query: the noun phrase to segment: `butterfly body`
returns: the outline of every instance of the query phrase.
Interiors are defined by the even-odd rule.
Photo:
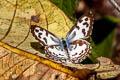
[[[61,43],[63,44],[60,44],[62,49],[68,48],[66,49],[71,49],[70,46],[70,41],[69,43],[67,39],[66,41],[63,37],[61,40]]]
[[[63,37],[62,40],[61,40],[64,47],[64,48],[67,47],[66,39],[65,41]]]
[[[45,29],[39,26],[33,25],[31,25],[31,31],[34,37],[38,40],[39,40],[40,44],[44,46],[45,46],[45,52],[47,57],[52,60],[59,63],[68,63],[66,62],[75,63],[79,63],[81,62],[89,55],[91,47],[89,41],[88,43],[85,39],[89,38],[91,34],[92,30],[92,25],[93,23],[92,16],[84,16],[80,18],[77,22],[71,29],[67,34],[65,40],[63,37],[61,40],[56,36],[52,33]]]

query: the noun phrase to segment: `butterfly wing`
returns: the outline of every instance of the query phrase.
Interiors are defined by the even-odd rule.
[[[66,50],[59,48],[61,47],[56,45],[52,45],[50,46],[46,46],[45,49],[46,56],[47,56],[52,60],[59,63],[65,63],[68,59],[68,55],[65,53],[67,53]]]
[[[45,52],[47,57],[48,55],[48,58],[56,62],[61,63],[66,62],[66,61],[68,57],[65,50],[61,48],[60,44],[60,40],[53,34],[45,29],[44,29],[41,27],[33,25],[31,25],[31,31],[34,37],[38,40],[39,40],[40,44],[43,44],[41,45],[45,46]]]
[[[31,32],[36,39],[39,40],[40,44],[44,46],[51,45],[58,45],[59,43],[59,39],[53,34],[47,30],[39,26],[33,25],[31,25]]]
[[[83,40],[77,40],[75,41],[70,44],[71,46],[71,51],[69,48],[68,51],[71,62],[76,63],[80,63],[81,62],[89,55],[90,51],[91,48],[89,43],[87,41]]]
[[[93,24],[93,17],[92,19],[93,16],[91,12],[89,15],[83,16],[80,18],[79,18],[77,22],[67,34],[66,39],[67,37],[67,40],[73,39],[71,40],[74,41],[80,39],[84,39],[89,38],[92,32]]]

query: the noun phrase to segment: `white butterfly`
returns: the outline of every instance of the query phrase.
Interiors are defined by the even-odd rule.
[[[67,34],[66,39],[62,38],[61,40],[59,39],[53,34],[47,30],[39,26],[35,25],[31,25],[31,31],[34,37],[39,41],[41,45],[45,46],[45,50],[46,56],[50,57],[48,58],[56,62],[61,63],[68,63],[66,62],[75,63],[79,63],[81,62],[89,55],[90,51],[91,48],[90,43],[85,40],[83,40],[89,38],[92,32],[93,25],[93,21],[92,14],[89,15],[83,16],[82,16],[72,28]]]

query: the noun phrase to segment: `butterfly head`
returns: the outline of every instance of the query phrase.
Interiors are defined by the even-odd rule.
[[[67,47],[66,40],[63,38],[61,38],[62,44],[65,49]]]
[[[66,39],[62,38],[60,39],[63,41]]]
[[[71,51],[71,47],[68,41],[63,38],[61,39],[63,47],[66,48],[70,49]]]
[[[62,44],[66,44],[66,40],[63,38],[61,38]]]

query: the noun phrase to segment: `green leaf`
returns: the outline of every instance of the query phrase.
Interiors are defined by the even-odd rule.
[[[108,57],[110,58],[112,55],[112,54],[111,50],[112,52],[112,47],[114,35],[114,29],[116,26],[117,22],[115,21],[115,17],[113,21],[112,19],[105,17],[102,18],[102,19],[95,21],[94,27],[93,30],[92,38],[96,46],[96,47],[93,52],[95,52],[96,49],[97,54],[93,55],[97,57],[103,56]]]
[[[103,18],[105,18],[115,23],[119,23],[120,21],[120,19],[112,16],[106,16]]]
[[[112,50],[112,46],[114,35],[114,29],[102,42],[96,45],[97,49],[98,51],[99,49],[99,53],[98,56],[103,56],[111,58],[112,54],[111,52]]]

